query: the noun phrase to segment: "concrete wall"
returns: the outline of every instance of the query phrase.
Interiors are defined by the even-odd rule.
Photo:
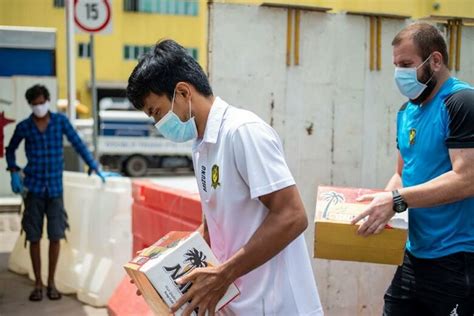
[[[46,86],[50,92],[51,108],[54,112],[57,98],[57,85],[56,78],[52,77],[37,77],[16,76],[12,77],[0,77],[0,100],[4,100],[0,104],[0,113],[4,112],[5,117],[16,121],[7,125],[4,129],[4,147],[8,146],[16,126],[20,121],[26,118],[31,114],[31,110],[25,98],[25,93],[27,89],[36,84],[42,84]],[[0,197],[13,195],[10,185],[10,174],[6,170],[6,156],[0,159]],[[19,147],[16,153],[17,163],[22,168],[26,166],[26,159],[24,149],[24,142],[22,142]]]
[[[287,9],[216,3],[211,6],[209,36],[209,72],[214,92],[232,105],[252,110],[275,128],[283,141],[287,159],[303,198],[310,221],[313,223],[317,185],[357,186],[382,189],[395,170],[396,154],[396,114],[404,99],[398,92],[393,81],[392,48],[391,42],[396,33],[410,21],[389,19],[382,19],[382,71],[369,71],[369,17],[301,11],[300,65],[286,66]],[[316,259],[313,265],[322,301],[327,315],[380,315],[383,302],[383,295],[393,275],[394,266],[322,260]],[[474,83],[473,51],[474,28],[463,28],[462,69],[456,76]],[[314,231],[311,225],[306,234],[308,246],[312,254]]]

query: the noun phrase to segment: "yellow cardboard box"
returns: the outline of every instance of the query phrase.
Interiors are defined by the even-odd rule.
[[[219,263],[209,247],[202,237],[198,232],[178,232],[174,231],[169,233],[159,240],[153,245],[143,250],[133,259],[128,263],[124,265],[126,271],[135,283],[149,306],[156,315],[169,315],[169,306],[173,305],[192,285],[191,283],[181,285],[176,283],[175,280],[189,273],[195,268],[199,268],[218,265]],[[217,304],[217,310],[221,309],[241,293],[235,285],[231,284],[224,296]],[[176,316],[181,315],[187,305],[186,303],[182,308],[175,313]],[[197,315],[196,310],[191,315]]]
[[[408,223],[405,212],[395,217],[380,234],[366,237],[357,235],[358,225],[350,225],[351,220],[367,208],[368,202],[356,202],[357,197],[366,194],[374,193],[378,191],[356,188],[348,188],[321,186],[318,188],[315,219],[315,228],[314,257],[319,258],[338,260],[366,262],[399,265],[403,262]]]

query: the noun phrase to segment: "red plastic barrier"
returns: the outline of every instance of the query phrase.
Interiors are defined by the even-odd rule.
[[[202,215],[199,194],[192,194],[186,191],[171,188],[157,185],[149,181],[138,180],[133,182],[132,189],[132,193],[134,201],[132,208],[132,217],[133,251],[135,252],[149,246],[170,231],[191,231],[196,229],[200,224],[202,220]]]
[[[133,197],[132,214],[133,254],[142,249],[149,246],[170,231],[190,231],[194,230],[201,224],[202,218],[202,214],[199,194],[194,194],[181,190],[157,185],[149,181],[141,180],[137,180],[132,182],[132,193]],[[127,275],[117,288],[108,303],[108,307],[109,315],[119,316],[138,315],[153,315],[151,311],[142,297],[136,295],[136,286],[130,283]]]
[[[119,285],[116,289],[114,293],[108,303],[108,314],[111,316],[115,316],[128,315],[153,316],[153,314],[146,303],[143,297],[135,295],[137,289],[135,285],[130,283],[130,279],[127,275]]]

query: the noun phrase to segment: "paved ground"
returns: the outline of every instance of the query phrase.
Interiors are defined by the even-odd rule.
[[[108,314],[105,308],[95,308],[85,305],[78,301],[74,295],[63,296],[62,300],[56,301],[51,301],[45,296],[42,302],[32,302],[28,301],[28,297],[34,283],[26,276],[22,276],[8,271],[8,262],[9,254],[18,236],[20,229],[20,218],[18,214],[14,213],[10,213],[0,212],[0,316],[28,316],[32,315],[39,316],[64,315],[79,316],[104,316]]]
[[[84,304],[77,300],[74,294],[65,296],[59,301],[50,301],[44,294],[44,299],[40,302],[32,302],[28,301],[29,294],[33,286],[33,282],[26,276],[19,275],[8,271],[8,261],[9,255],[17,239],[20,232],[20,216],[17,212],[13,212],[19,207],[5,207],[11,205],[18,204],[21,200],[18,197],[0,198],[0,312],[0,316],[28,316],[32,315],[39,316],[63,315],[94,316],[104,316],[108,314],[106,308],[95,308]],[[151,175],[146,178],[158,184],[173,187],[178,187],[192,193],[198,193],[196,181],[191,172],[187,171],[180,174],[172,173],[166,173]]]

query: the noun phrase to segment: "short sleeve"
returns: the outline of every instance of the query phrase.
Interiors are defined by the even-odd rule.
[[[403,113],[407,107],[408,106],[408,102],[405,102],[401,107],[398,112],[397,114],[396,139],[396,144],[397,150],[400,150],[399,140],[398,137],[400,125],[400,118]]]
[[[270,126],[262,122],[246,123],[234,130],[232,143],[234,151],[235,162],[239,173],[249,187],[250,193],[252,199],[274,192],[295,184],[295,182],[286,163],[281,143],[277,134]]]
[[[474,89],[465,89],[455,93],[445,100],[445,104],[447,109],[449,121],[449,131],[445,142],[448,148],[474,148]]]

